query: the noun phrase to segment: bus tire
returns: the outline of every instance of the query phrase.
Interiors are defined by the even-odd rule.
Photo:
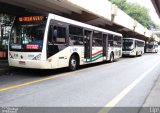
[[[72,71],[76,70],[78,65],[78,62],[75,56],[76,55],[72,55],[69,61],[69,70]]]
[[[112,53],[110,54],[110,58],[109,62],[112,63],[114,60],[114,54]]]
[[[136,52],[136,58],[138,56],[138,52]]]
[[[158,53],[158,50],[155,50],[155,53]]]

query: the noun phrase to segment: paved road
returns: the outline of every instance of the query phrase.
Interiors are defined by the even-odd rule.
[[[67,72],[66,69],[50,70],[39,70],[21,69],[17,69],[13,72],[5,75],[0,76],[0,106],[12,106],[37,107],[41,106],[46,107],[104,107],[141,107],[145,101],[160,73],[160,54],[146,54],[142,56],[135,58],[120,58],[117,62],[111,63],[100,63],[95,65],[91,65],[82,67],[78,70],[73,72]]]

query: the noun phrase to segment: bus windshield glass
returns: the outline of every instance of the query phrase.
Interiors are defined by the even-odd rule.
[[[123,51],[129,51],[133,49],[134,49],[134,41],[131,39],[123,39],[123,49],[122,47]]]
[[[44,34],[46,23],[46,21],[37,21],[39,20],[32,22],[34,21],[29,21],[25,20],[25,22],[21,20],[20,22],[18,21],[16,21],[12,29],[10,40],[10,50],[13,51],[17,51],[30,52],[34,51],[35,52],[40,52],[42,51],[43,43]]]
[[[148,43],[147,48],[152,49],[154,48],[154,45],[149,44]]]

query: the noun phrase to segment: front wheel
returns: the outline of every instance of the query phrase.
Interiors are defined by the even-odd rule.
[[[69,70],[72,71],[76,70],[77,66],[77,62],[78,63],[74,55],[72,56],[71,57],[69,63]]]
[[[138,52],[136,52],[136,56],[135,57],[139,56],[138,55]]]

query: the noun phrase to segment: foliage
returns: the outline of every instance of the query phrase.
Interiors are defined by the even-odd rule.
[[[4,24],[10,24],[12,21],[13,20],[13,16],[6,14],[0,13],[0,23],[2,24],[6,23]]]
[[[125,11],[127,8],[127,4],[126,0],[108,0],[110,1],[114,4],[116,4],[121,10]]]
[[[149,29],[154,29],[159,28],[159,25],[156,25],[151,19],[148,12],[149,12],[147,8],[143,6],[141,6],[136,3],[130,3],[125,0],[109,0],[113,3],[116,4],[119,8],[125,12],[134,19],[136,20],[144,26],[148,28]]]

